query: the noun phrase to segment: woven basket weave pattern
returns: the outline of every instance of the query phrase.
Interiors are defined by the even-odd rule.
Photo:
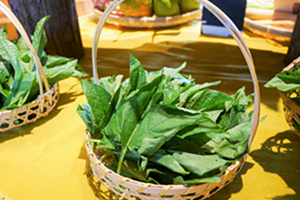
[[[172,185],[160,185],[150,184],[132,180],[119,175],[105,167],[105,165],[99,161],[99,157],[102,155],[95,154],[93,149],[91,147],[91,143],[87,142],[85,145],[93,172],[100,182],[113,192],[128,199],[133,200],[134,197],[137,197],[143,200],[181,200],[185,199],[194,200],[201,200],[205,199],[209,197],[217,192],[225,186],[230,183],[239,172],[243,165],[246,159],[247,155],[246,155],[239,161],[229,167],[228,167],[226,171],[218,175],[221,179],[221,181],[217,183],[207,183],[194,186]],[[85,139],[91,139],[90,135],[87,131]]]
[[[280,95],[283,101],[283,107],[285,115],[286,120],[292,130],[300,136],[300,108],[297,104],[290,100],[290,98],[300,98],[300,94],[298,90],[294,90],[296,91],[286,92],[281,92],[281,94]]]
[[[39,118],[47,116],[49,112],[53,110],[53,109],[57,103],[59,98],[59,88],[57,82],[50,90],[46,92],[41,95],[35,100],[28,104],[11,110],[5,110],[1,112],[0,113],[0,132],[2,132],[15,128],[19,127],[25,124],[34,122]]]

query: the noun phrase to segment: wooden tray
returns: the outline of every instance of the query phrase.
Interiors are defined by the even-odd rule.
[[[124,27],[137,28],[150,28],[169,27],[174,26],[186,23],[196,18],[201,18],[202,16],[202,8],[198,8],[200,9],[193,11],[180,15],[165,17],[159,17],[155,16],[149,17],[126,17],[114,15],[110,15],[107,20],[106,23]],[[102,11],[94,7],[94,11],[95,15],[99,18],[103,15]]]

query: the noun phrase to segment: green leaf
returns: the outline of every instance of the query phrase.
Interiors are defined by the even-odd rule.
[[[210,87],[218,85],[222,81],[216,81],[216,82],[200,84],[194,85],[189,85],[185,87],[189,89],[183,91],[180,95],[180,102],[176,105],[180,107],[184,105],[187,101],[190,98],[200,91]]]
[[[75,78],[87,77],[89,74],[85,72],[83,68],[78,64],[75,66],[74,72],[71,76]]]
[[[19,79],[21,73],[24,73],[24,71],[20,65],[18,56],[19,52],[17,47],[11,42],[7,40],[4,38],[0,38],[0,56],[11,63],[13,67],[15,72],[15,77],[14,75],[15,80]]]
[[[160,148],[163,149],[167,151],[169,153],[176,153],[174,152],[180,153],[185,152],[197,154],[204,154],[204,152],[201,148],[194,140],[187,138],[181,139],[177,137],[173,137]]]
[[[20,53],[20,58],[19,60],[20,64],[24,70],[25,71],[29,73],[33,71],[35,64],[30,51],[25,51],[27,52]]]
[[[105,132],[112,132],[109,134],[116,134],[120,135],[121,142],[122,146],[122,153],[120,158],[118,167],[118,171],[120,170],[120,166],[127,151],[127,148],[132,146],[132,140],[135,136],[135,130],[145,109],[156,89],[158,85],[161,81],[161,77],[158,77],[151,82],[141,87],[138,93],[124,102],[112,117],[111,121],[107,125]]]
[[[230,138],[229,138],[231,142],[236,142],[249,140],[248,139],[251,131],[252,123],[251,121],[247,121],[249,122],[244,122],[239,124],[232,128],[226,131],[229,133],[230,133]]]
[[[10,93],[10,90],[4,89],[0,83],[0,94],[1,94],[6,98],[8,98]],[[4,98],[3,97],[3,99],[4,99]],[[3,101],[3,103],[4,103],[4,102]]]
[[[223,132],[223,131],[219,125],[215,122],[210,119],[206,114],[201,114],[201,117],[197,120],[197,124],[195,127],[195,125],[182,130],[177,133],[176,136],[182,139],[183,139],[186,137],[196,134],[205,132],[206,133],[212,132],[214,133],[218,133]]]
[[[0,30],[0,38],[7,39],[5,40],[9,39],[7,37],[7,30],[5,25],[4,24]]]
[[[165,150],[161,149],[160,150],[155,152],[149,159],[149,160],[153,162],[161,165],[169,169],[174,172],[184,175],[187,175],[191,173],[187,171],[177,162],[177,160],[166,152]]]
[[[120,174],[125,177],[131,178],[137,180],[142,181],[144,182],[148,180],[146,179],[147,175],[146,172],[140,171],[137,164],[134,160],[127,159],[122,162],[121,168],[121,172]],[[118,164],[114,163],[113,164],[106,166],[110,169],[114,171],[116,171],[117,165]]]
[[[141,65],[141,64],[134,56],[130,55],[130,81],[129,79],[130,84],[130,88],[129,92],[131,92],[140,88],[146,83],[146,72]]]
[[[220,177],[218,176],[206,177],[202,178],[198,178],[186,180],[184,180],[182,176],[179,176],[175,178],[173,182],[174,184],[178,184],[185,185],[185,184],[192,185],[204,183],[217,183],[221,181]]]
[[[132,147],[139,147],[139,151],[142,155],[149,156],[153,155],[159,148],[169,140],[180,130],[184,128],[189,125],[197,123],[202,114],[192,114],[174,107],[168,107],[161,105],[153,105],[147,115],[145,116],[140,125],[135,132],[135,136],[132,140]]]
[[[81,106],[79,105],[77,109],[77,112],[81,118],[82,118],[86,125],[89,132],[94,136],[94,134],[100,131],[100,128],[96,122],[95,117],[89,105],[90,104],[84,104]]]
[[[2,110],[3,109],[7,109],[16,104],[19,106],[19,105],[23,105],[26,101],[30,92],[30,89],[35,80],[35,76],[31,74],[28,74],[25,78],[21,78],[16,81],[15,82],[12,91],[10,95],[4,103]]]
[[[171,78],[167,78],[167,79],[164,83],[163,97],[163,101],[162,104],[167,105],[173,105],[177,103],[179,99],[180,93],[180,89],[174,89],[174,87],[170,79]]]
[[[58,56],[46,55],[48,56],[42,57],[41,61],[43,65],[43,67],[50,68],[60,65],[61,65],[72,60],[72,59],[64,57]]]
[[[188,102],[184,107],[189,108],[187,109],[198,110],[206,111],[213,110],[217,110],[221,109],[225,107],[225,102],[228,101],[232,100],[232,97],[229,95],[222,92],[217,91],[213,90],[205,89],[207,90],[202,90],[194,95]]]
[[[221,167],[227,163],[227,161],[226,160],[221,158],[217,155],[199,155],[187,153],[177,154],[179,153],[174,153],[173,156],[185,169],[199,176],[203,176],[205,174]]]
[[[7,82],[8,78],[10,75],[8,71],[3,63],[3,62],[0,61],[0,84]]]
[[[112,98],[112,97],[105,89],[100,86],[85,80],[81,80],[81,83],[83,91],[86,96],[89,105],[91,109],[95,119],[95,123],[102,129],[102,123],[107,110],[109,106],[109,103]]]
[[[75,68],[75,67],[77,64],[77,60],[73,60],[73,61],[68,62],[58,66],[50,68],[44,68],[44,71],[46,75],[49,85],[54,85],[55,83],[70,77],[74,72]]]
[[[120,87],[123,76],[124,75],[118,75],[115,77],[105,77],[100,79],[99,82],[102,87],[108,92],[112,95],[114,95],[118,89]]]
[[[30,50],[28,46],[23,37],[20,37],[17,42],[17,46],[20,52],[29,52],[30,54]]]
[[[47,16],[43,18],[37,23],[34,34],[32,37],[32,44],[39,58],[41,58],[42,54],[47,42],[46,33],[44,29],[44,25],[46,22],[50,17],[51,16]]]

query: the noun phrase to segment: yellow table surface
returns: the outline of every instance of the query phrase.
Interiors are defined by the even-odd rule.
[[[16,130],[0,133],[0,198],[6,196],[15,200],[75,200],[114,199],[113,195],[97,182],[90,173],[84,173],[88,165],[88,160],[83,142],[85,126],[76,112],[77,105],[87,102],[82,92],[79,79],[70,78],[60,82],[60,99],[57,106],[47,117],[40,119],[34,123],[26,125]],[[201,22],[195,20],[184,25],[166,29],[125,29],[107,25],[102,33],[98,53],[98,64],[99,76],[109,76],[121,73],[128,77],[128,70],[129,52],[139,59],[147,70],[159,69],[164,66],[177,67],[183,62],[187,60],[187,66],[183,73],[193,75],[198,83],[209,81],[222,80],[221,85],[216,88],[228,93],[232,93],[245,84],[248,94],[253,91],[251,78],[243,57],[235,41],[231,38],[200,35]],[[285,120],[281,101],[276,89],[266,89],[262,86],[285,66],[284,61],[288,46],[263,38],[258,38],[248,35],[244,31],[243,35],[250,49],[253,56],[261,89],[261,117],[267,115],[266,121],[260,124],[249,154],[244,166],[233,182],[209,199],[216,200],[295,200],[300,199],[300,138],[291,131]],[[85,52],[85,56],[80,62],[82,67],[92,75],[91,48],[96,22],[92,16],[87,16],[80,19],[80,25]]]

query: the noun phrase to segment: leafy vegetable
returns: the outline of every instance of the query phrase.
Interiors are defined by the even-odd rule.
[[[283,71],[277,74],[266,84],[265,83],[265,87],[270,88],[276,88],[281,91],[285,92],[288,91],[299,90],[300,88],[300,68],[296,68],[291,71]]]
[[[245,110],[252,102],[252,95],[246,96],[244,87],[238,90],[233,96],[207,88],[220,84],[219,82],[196,84],[192,78],[178,73],[185,67],[185,63],[176,69],[166,68],[149,73],[144,69],[139,61],[131,55],[130,60],[130,78],[121,83],[122,76],[100,78],[100,85],[82,80],[82,87],[88,102],[78,107],[77,111],[85,123],[92,137],[92,141],[112,158],[112,162],[108,167],[120,174],[135,179],[160,184],[196,184],[206,182],[217,182],[221,180],[216,174],[222,172],[229,166],[248,152],[248,142],[251,126],[251,115]]]
[[[30,51],[22,36],[17,42],[12,42],[7,39],[7,32],[4,25],[0,31],[0,112],[4,110],[11,109],[21,106],[28,103],[37,98],[39,94],[39,85],[36,67]],[[46,46],[47,40],[45,31],[43,27],[50,16],[46,16],[37,23],[35,32],[32,38],[32,43],[42,63],[49,85],[52,86],[57,82],[71,76],[76,77],[87,76],[88,74],[84,72],[82,68],[77,64],[77,60],[56,56],[47,55],[43,50]]]

